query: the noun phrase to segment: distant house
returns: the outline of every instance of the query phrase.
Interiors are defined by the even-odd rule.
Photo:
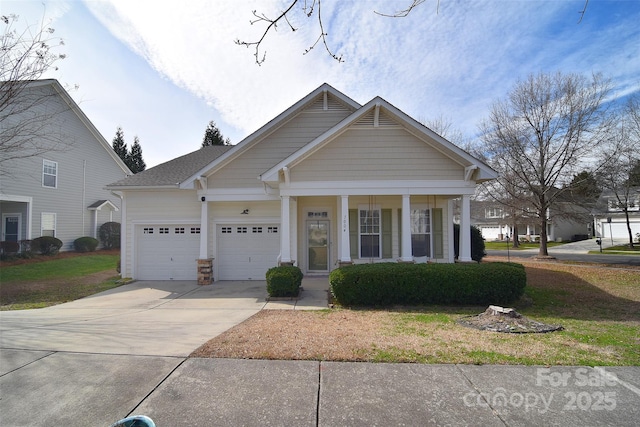
[[[548,241],[575,241],[593,237],[592,219],[587,209],[580,207],[562,197],[560,197],[549,210],[549,220],[547,226]],[[514,222],[509,214],[508,208],[495,201],[477,200],[471,200],[471,223],[479,229],[484,239],[488,241],[505,240],[508,235],[511,240],[514,236]],[[540,223],[535,213],[524,211],[518,213],[517,230],[519,240],[532,241],[539,241],[540,235]]]
[[[51,149],[36,150],[29,157],[19,158],[3,164],[3,175],[0,181],[0,210],[2,221],[2,241],[18,242],[42,236],[54,236],[63,242],[62,250],[73,250],[73,242],[77,237],[88,236],[96,237],[99,226],[105,222],[114,221],[121,222],[121,199],[104,187],[109,183],[124,178],[132,173],[60,84],[55,80],[41,80],[28,83],[21,96],[38,100],[24,103],[26,107],[19,110],[3,123],[3,134],[17,128],[25,135],[19,136],[28,140],[27,144]],[[13,102],[20,103],[25,101],[17,97]]]
[[[600,196],[596,207],[593,211],[596,227],[596,233],[597,237],[629,239],[625,214],[622,206],[612,191],[604,191]],[[636,187],[631,189],[627,202],[627,206],[632,234],[635,240],[637,234],[640,233],[640,187]]]
[[[453,200],[460,197],[462,224],[470,224],[469,202],[479,182],[496,178],[498,174],[483,163],[435,133],[380,97],[361,105],[327,84],[323,84],[235,146],[229,147],[207,147],[112,184],[107,187],[123,196],[123,244],[121,254],[122,275],[142,280],[197,280],[201,283],[217,280],[264,280],[266,270],[272,266],[296,264],[307,274],[326,274],[338,266],[351,263],[388,262],[454,262],[453,235]],[[471,261],[470,231],[461,232],[460,261]]]

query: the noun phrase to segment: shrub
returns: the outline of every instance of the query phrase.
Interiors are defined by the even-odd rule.
[[[61,240],[51,236],[43,236],[32,240],[31,249],[36,251],[43,255],[56,255],[59,251],[63,244]]]
[[[526,282],[526,275],[523,265],[510,263],[461,264],[414,264],[380,263],[345,266],[332,271],[330,275],[330,284],[332,293],[340,304],[346,306],[375,306],[441,304],[465,304],[478,305],[495,304],[502,305],[516,300],[523,295]]]
[[[116,222],[106,222],[100,226],[99,233],[99,238],[102,245],[104,249],[120,249],[120,238],[121,228],[120,223]]]
[[[471,257],[474,261],[481,262],[482,258],[486,256],[484,239],[480,230],[476,226],[471,226]],[[458,259],[459,255],[459,244],[460,228],[459,224],[454,224],[454,250],[455,258]]]
[[[17,254],[20,250],[20,246],[19,242],[7,241],[1,241],[0,244],[0,253],[5,254]]]
[[[270,297],[292,297],[298,295],[303,276],[302,270],[295,266],[278,266],[268,270],[266,274],[267,290]]]
[[[74,247],[77,252],[91,252],[95,251],[99,243],[98,239],[88,236],[78,238],[74,242]]]

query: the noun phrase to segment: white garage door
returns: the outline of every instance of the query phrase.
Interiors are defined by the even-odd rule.
[[[199,256],[200,225],[151,225],[137,226],[136,231],[137,240],[136,259],[136,278],[140,280],[197,280],[197,260]]]
[[[276,266],[280,245],[279,224],[245,224],[241,225],[217,225],[217,256],[215,261],[218,272],[218,280],[264,280],[266,271],[270,268]]]

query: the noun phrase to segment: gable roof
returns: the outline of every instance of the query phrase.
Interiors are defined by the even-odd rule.
[[[234,146],[224,146],[215,145],[208,146],[161,164],[116,182],[108,185],[107,188],[112,190],[123,189],[133,189],[139,187],[147,188],[152,187],[164,188],[169,187],[177,188],[196,171],[201,169],[234,148]]]
[[[381,111],[401,125],[404,129],[461,165],[470,176],[475,173],[477,182],[498,178],[498,173],[481,161],[442,137],[380,97],[376,97],[365,105],[305,146],[280,162],[264,173],[259,178],[264,182],[277,182],[279,178],[279,171],[285,167],[290,168],[301,162],[320,149],[345,131],[351,126],[373,111],[374,115],[374,127]]]
[[[324,94],[326,103],[326,96],[330,95],[355,112],[361,105],[341,92],[337,90],[327,83],[324,83],[266,124],[234,146],[233,149],[216,159],[212,162],[193,172],[190,177],[181,184],[180,188],[190,188],[193,184],[195,180],[217,168],[221,167],[239,156],[252,146],[293,118],[296,115],[313,103],[314,103],[319,95]]]
[[[69,94],[65,88],[55,79],[45,79],[41,80],[23,81],[7,82],[3,82],[3,85],[14,83],[20,85],[24,88],[33,88],[50,86],[57,95],[61,97],[83,124],[95,138],[119,167],[127,174],[131,174],[132,172],[114,151],[111,146],[93,124]]]

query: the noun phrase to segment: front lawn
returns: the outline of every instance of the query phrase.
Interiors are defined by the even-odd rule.
[[[511,250],[536,249],[539,249],[540,244],[535,242],[520,242],[518,248],[513,248],[513,241],[509,241],[509,244],[505,241],[485,241],[485,249],[492,250],[505,250],[508,248]],[[563,245],[565,242],[548,242],[546,247],[551,247]]]
[[[116,266],[119,256],[116,252],[101,253],[95,252],[86,254],[68,253],[63,253],[58,256],[12,262],[2,262],[0,270],[0,310],[8,310],[40,308],[74,300],[119,286]]]
[[[510,334],[482,331],[465,327],[455,322],[462,317],[482,313],[487,306],[444,306],[396,307],[390,310],[364,309],[360,310],[338,309],[319,311],[263,310],[248,320],[213,339],[194,352],[191,357],[217,357],[387,362],[552,365],[640,365],[640,270],[633,270],[524,261],[528,283],[524,297],[513,306],[523,315],[546,324],[561,324],[563,331],[540,334]]]

